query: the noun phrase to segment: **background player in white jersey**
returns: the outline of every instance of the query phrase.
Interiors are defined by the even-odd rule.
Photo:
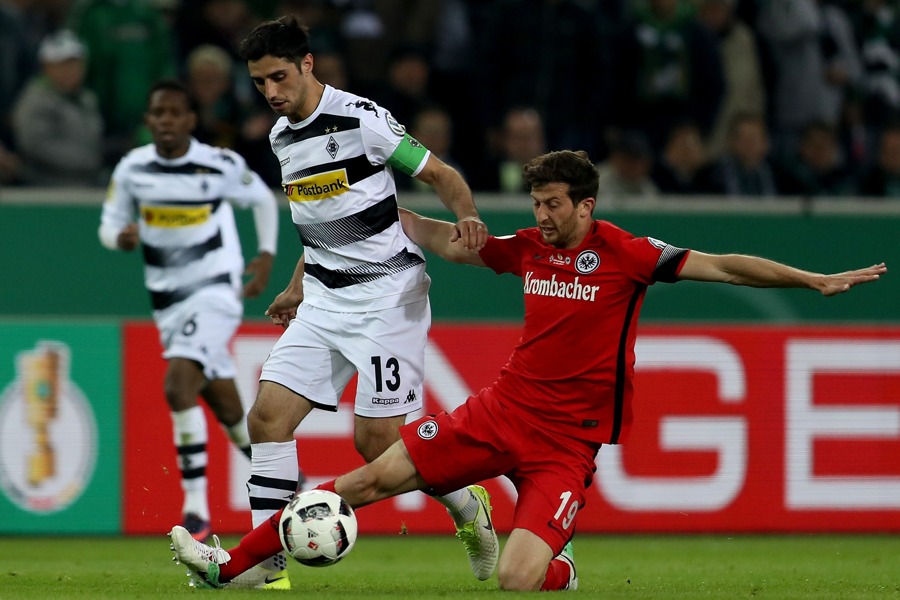
[[[296,487],[298,463],[294,430],[314,408],[334,411],[350,377],[358,373],[354,428],[355,447],[366,461],[372,461],[399,438],[398,430],[408,414],[422,407],[425,345],[430,324],[429,283],[422,251],[404,234],[399,217],[393,168],[400,170],[432,186],[445,206],[458,217],[452,233],[471,249],[481,248],[488,234],[478,215],[469,187],[458,172],[438,159],[406,132],[387,110],[368,100],[320,83],[314,76],[308,29],[291,16],[258,25],[240,45],[254,84],[279,116],[269,138],[282,169],[282,182],[304,250],[291,281],[266,312],[286,329],[263,366],[257,398],[247,417],[252,446],[252,468],[248,487],[254,527],[266,522],[287,503]],[[472,485],[437,498],[451,513],[477,579],[489,579],[496,565],[499,545],[490,520],[489,496],[484,488]],[[260,569],[284,571],[283,555]]]
[[[165,79],[152,86],[144,119],[154,143],[134,149],[121,159],[114,171],[102,213],[99,238],[108,249],[132,251],[142,244],[146,285],[168,365],[165,380],[165,396],[171,411],[174,439],[184,492],[183,523],[196,539],[204,539],[210,534],[210,513],[207,497],[207,424],[197,396],[203,398],[236,446],[249,456],[250,445],[243,408],[234,382],[235,368],[227,347],[243,316],[242,296],[256,297],[266,288],[277,243],[278,210],[274,194],[235,152],[209,146],[190,137],[197,120],[187,89],[179,82]],[[252,276],[243,287],[244,261],[231,204],[253,209],[259,253],[245,270]]]

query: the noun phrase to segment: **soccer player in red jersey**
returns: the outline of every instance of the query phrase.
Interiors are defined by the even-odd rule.
[[[424,417],[400,428],[401,438],[372,463],[320,486],[340,494],[355,508],[413,490],[440,493],[504,474],[519,491],[512,529],[499,561],[498,580],[504,590],[557,590],[577,587],[571,543],[577,518],[595,470],[595,457],[601,445],[624,442],[631,423],[636,330],[639,312],[647,287],[655,282],[702,281],[757,287],[807,288],[831,297],[859,284],[874,281],[887,271],[885,264],[829,275],[808,272],[762,258],[735,254],[717,255],[676,247],[651,237],[636,237],[606,221],[593,219],[598,174],[586,152],[560,151],[539,156],[524,167],[523,176],[530,189],[537,226],[503,237],[491,237],[480,251],[465,249],[453,224],[402,211],[403,229],[417,244],[450,261],[486,267],[523,278],[525,310],[523,335],[497,380],[451,412]],[[228,551],[190,543],[176,549],[176,557],[205,581],[219,586],[280,549],[278,514],[243,538],[238,547]]]

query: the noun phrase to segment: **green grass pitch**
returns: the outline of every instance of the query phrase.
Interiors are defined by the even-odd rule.
[[[294,589],[289,592],[234,591],[200,591],[188,587],[183,567],[172,562],[167,537],[111,538],[84,538],[0,537],[0,599],[89,598],[167,599],[225,594],[227,598],[257,597],[261,594],[301,598],[378,599],[393,600],[433,598],[499,598],[496,577],[480,583],[471,576],[462,546],[450,535],[443,537],[361,537],[351,555],[335,566],[315,570],[292,562],[289,568]],[[900,535],[701,536],[583,535],[575,537],[575,553],[580,584],[576,597],[613,599],[691,599],[695,598],[840,599],[900,598]],[[222,541],[227,548],[237,541],[231,536]]]

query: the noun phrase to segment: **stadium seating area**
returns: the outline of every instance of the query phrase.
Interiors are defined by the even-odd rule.
[[[179,76],[191,87],[199,107],[198,140],[238,150],[272,187],[280,184],[279,168],[268,149],[268,132],[275,118],[252,85],[236,52],[240,40],[259,22],[292,12],[311,27],[318,80],[371,98],[385,107],[434,153],[461,170],[476,192],[520,192],[519,166],[534,155],[563,148],[588,150],[601,172],[601,194],[610,197],[795,197],[900,197],[900,18],[897,0],[794,0],[785,3],[760,0],[393,0],[124,0],[0,0],[0,185],[23,187],[103,187],[122,153],[149,140],[141,122],[147,88],[159,77]],[[414,182],[398,174],[400,187],[416,189]]]

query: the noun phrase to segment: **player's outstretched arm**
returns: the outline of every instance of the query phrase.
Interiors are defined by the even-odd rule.
[[[679,275],[679,279],[699,281],[721,282],[745,286],[765,288],[804,288],[818,291],[825,296],[833,296],[847,291],[856,285],[878,280],[887,270],[886,265],[882,263],[859,269],[832,274],[823,274],[806,271],[763,258],[736,254],[716,255],[691,250]]]
[[[477,266],[485,266],[476,250],[467,248],[462,238],[454,234],[456,225],[445,221],[424,217],[406,209],[399,208],[401,223],[407,236],[419,246],[451,262],[469,264]]]
[[[416,177],[420,180],[433,187],[444,205],[455,214],[458,220],[451,232],[451,241],[460,238],[464,247],[468,249],[480,250],[487,241],[488,233],[487,227],[479,217],[470,188],[458,171],[431,154],[425,165]]]

